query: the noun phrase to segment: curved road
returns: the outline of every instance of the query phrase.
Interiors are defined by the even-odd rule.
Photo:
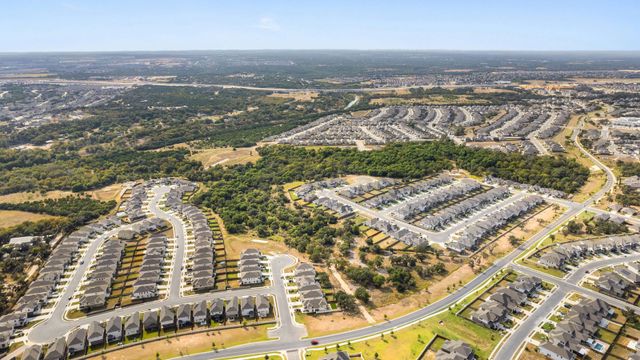
[[[51,318],[35,326],[28,334],[29,341],[39,343],[50,341],[74,327],[88,323],[94,320],[103,320],[116,315],[125,315],[141,309],[153,308],[163,304],[173,305],[178,303],[196,301],[202,298],[224,297],[263,293],[270,290],[276,296],[277,306],[280,320],[279,339],[250,344],[183,357],[187,359],[208,359],[221,358],[279,351],[294,351],[309,346],[309,341],[300,339],[303,330],[295,329],[296,325],[289,313],[285,321],[283,312],[288,311],[285,290],[274,277],[271,288],[257,288],[233,290],[223,292],[185,297],[179,297],[179,289],[181,278],[181,264],[175,259],[169,296],[167,300],[146,303],[109,312],[70,322],[62,319],[67,302],[63,300],[57,305]],[[385,322],[364,328],[317,338],[320,344],[330,344],[369,336],[396,328],[431,316],[447,308],[467,296],[469,292],[479,286],[503,268],[509,267],[516,258],[534,244],[545,237],[559,225],[577,215],[610,191],[615,183],[615,177],[610,170],[585,150],[577,141],[577,129],[573,135],[573,139],[581,150],[607,173],[607,182],[603,188],[581,204],[575,204],[566,212],[508,255],[498,260],[477,277],[448,296],[436,302],[407,315]],[[84,256],[85,263],[75,273],[62,298],[67,299],[75,290],[90,260],[102,241],[95,240]],[[156,208],[160,196],[156,196],[152,202],[151,210],[159,216],[169,220],[180,233],[176,237],[179,247],[184,248],[184,231],[179,220],[171,215]],[[272,260],[272,272],[279,276],[285,268],[293,264],[290,257],[278,256]],[[181,256],[181,248],[177,256]],[[281,302],[283,294],[285,301]]]
[[[614,173],[582,147],[576,139],[580,129],[576,129],[572,135],[572,139],[583,153],[594,161],[607,175],[607,181],[601,189],[582,203],[571,203],[570,209],[508,255],[498,260],[484,272],[450,295],[438,301],[412,313],[389,321],[364,328],[316,338],[320,344],[332,344],[369,336],[388,331],[393,329],[431,316],[445,309],[467,296],[469,292],[490,278],[500,270],[513,265],[513,260],[537,242],[545,237],[561,224],[578,215],[609,192],[615,184],[615,177]],[[264,342],[247,344],[242,346],[183,357],[184,359],[195,360],[200,360],[222,358],[278,351],[287,351],[306,348],[310,345],[308,341],[299,339],[282,339]],[[508,359],[516,353],[500,352],[501,356],[496,359]],[[561,293],[556,291],[548,301],[562,299]]]
[[[154,195],[149,204],[150,211],[156,216],[171,222],[174,227],[177,249],[175,249],[172,271],[170,277],[170,287],[166,298],[95,314],[82,318],[71,320],[64,318],[70,300],[88,269],[93,258],[103,242],[123,228],[128,228],[129,225],[112,230],[94,239],[87,249],[82,257],[83,262],[78,266],[47,319],[37,324],[27,331],[27,338],[30,343],[42,344],[49,343],[77,327],[87,325],[94,321],[105,321],[115,316],[125,316],[130,315],[137,311],[144,311],[157,308],[163,305],[174,306],[185,303],[194,303],[202,300],[220,298],[228,299],[234,296],[238,297],[262,294],[269,294],[275,297],[279,314],[285,311],[288,307],[286,292],[281,279],[274,279],[270,287],[252,287],[185,296],[181,295],[182,266],[184,258],[185,234],[182,222],[172,214],[162,211],[158,205],[160,201],[169,190],[166,186],[155,188]],[[288,255],[279,255],[273,257],[270,262],[272,272],[279,278],[285,269],[295,264],[296,259]],[[287,317],[280,316],[278,329],[273,333],[287,336],[299,334],[301,331],[294,321]]]

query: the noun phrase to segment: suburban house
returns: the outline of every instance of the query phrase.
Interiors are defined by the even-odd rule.
[[[258,317],[263,318],[268,317],[271,311],[271,305],[267,297],[263,295],[258,295],[256,298],[256,308],[258,316]]]
[[[67,338],[67,343],[68,351],[71,356],[78,353],[84,352],[86,347],[86,342],[87,330],[83,328],[77,328],[70,333]]]
[[[259,284],[263,283],[263,279],[262,272],[260,271],[252,271],[242,272],[242,270],[239,274],[240,279],[240,283],[243,285],[252,285]]]
[[[22,360],[40,360],[42,356],[42,346],[40,345],[32,345],[25,348],[25,349],[22,354],[21,359]]]
[[[43,360],[61,360],[66,359],[66,342],[64,336],[56,339],[53,343],[48,346],[46,353]]]
[[[218,298],[213,300],[211,305],[210,312],[211,319],[217,322],[221,322],[224,320],[225,312],[225,308],[224,301],[220,298]],[[236,311],[237,309],[237,301],[236,303]]]
[[[108,342],[120,341],[122,337],[122,320],[120,316],[116,316],[109,319],[106,324],[106,338]]]
[[[90,346],[99,345],[104,343],[105,330],[101,323],[97,322],[98,321],[94,321],[89,324],[87,331],[87,341]]]
[[[194,323],[199,324],[205,324],[207,321],[207,304],[206,300],[202,300],[202,301],[195,304],[193,308],[193,319]]]
[[[165,305],[161,307],[160,312],[160,324],[163,330],[166,329],[175,327],[175,313],[173,309]]]
[[[307,313],[319,313],[323,312],[330,311],[331,309],[326,299],[322,298],[312,299],[303,301],[303,305],[302,312]]]
[[[140,316],[139,312],[135,312],[131,317],[129,317],[125,323],[125,336],[130,337],[132,337],[140,335],[141,331],[140,326]]]
[[[132,299],[144,299],[153,298],[158,296],[157,288],[157,284],[153,283],[145,284],[136,284],[134,283],[133,287],[133,291],[131,295]]]
[[[606,303],[599,299],[591,300],[583,299],[577,304],[573,306],[564,318],[557,324],[556,328],[549,332],[548,341],[539,346],[540,353],[552,359],[574,359],[577,357],[583,357],[592,347],[595,342],[600,327],[607,327],[609,323],[608,319],[614,314],[614,310]]]
[[[225,311],[226,317],[229,321],[234,321],[238,320],[240,314],[239,309],[239,301],[238,297],[234,297],[227,303]],[[213,319],[213,314],[212,317]]]
[[[142,321],[143,329],[146,331],[154,331],[158,330],[159,326],[158,321],[158,311],[156,310],[152,310],[143,313],[143,317]]]
[[[475,357],[473,350],[470,345],[459,340],[454,341],[452,340],[446,340],[438,351],[435,356],[436,360],[473,360]]]
[[[192,322],[192,305],[190,304],[182,304],[177,307],[176,315],[177,323],[178,327],[183,327],[191,324]]]
[[[241,297],[240,301],[241,315],[245,318],[253,318],[256,316],[255,305],[255,298],[252,296]]]

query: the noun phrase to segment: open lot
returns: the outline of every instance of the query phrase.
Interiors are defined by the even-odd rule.
[[[203,333],[174,337],[167,339],[162,338],[152,342],[133,346],[101,355],[96,355],[91,359],[113,360],[148,359],[152,359],[156,358],[165,359],[193,354],[236,346],[248,342],[256,342],[263,341],[268,339],[267,330],[270,325],[260,325],[241,328],[221,330],[217,331],[213,329]]]
[[[190,158],[201,162],[205,168],[208,168],[217,165],[232,165],[250,162],[254,162],[259,159],[259,155],[254,147],[246,148],[233,148],[226,147],[222,148],[215,148],[199,150],[193,150],[193,153]]]
[[[22,211],[10,210],[0,210],[0,228],[14,226],[28,221],[32,221],[32,222],[40,220],[57,218],[56,217],[44,214],[40,214]]]

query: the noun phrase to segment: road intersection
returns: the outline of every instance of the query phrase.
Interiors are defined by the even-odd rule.
[[[173,225],[176,242],[175,260],[172,268],[170,286],[167,298],[93,315],[75,320],[70,320],[63,318],[70,298],[74,293],[101,243],[119,229],[113,230],[93,240],[83,255],[84,262],[78,266],[49,318],[34,326],[26,335],[30,343],[47,343],[76,327],[86,325],[93,321],[104,321],[114,316],[123,316],[165,305],[171,306],[206,299],[263,294],[272,294],[275,298],[279,324],[269,332],[275,339],[182,357],[186,359],[211,359],[279,352],[284,352],[290,358],[297,358],[302,350],[310,345],[310,341],[302,338],[307,334],[305,328],[296,323],[289,305],[282,275],[287,268],[295,264],[296,259],[287,255],[276,255],[270,259],[273,277],[270,286],[236,289],[198,295],[182,296],[180,291],[186,234],[182,222],[174,215],[161,209],[159,203],[169,189],[165,187],[154,188],[155,196],[150,200],[149,209],[154,215],[169,221]],[[594,210],[591,206],[612,189],[616,181],[614,173],[582,148],[577,140],[577,130],[572,137],[581,151],[591,158],[607,175],[607,182],[600,190],[582,203],[560,200],[568,210],[509,254],[498,260],[475,278],[446,297],[406,315],[363,328],[316,338],[321,345],[343,343],[400,328],[437,314],[465,298],[501,270],[509,268],[538,276],[556,285],[556,289],[544,303],[512,333],[498,353],[498,359],[511,357],[531,331],[570,291],[579,291],[591,296],[602,297],[616,305],[616,299],[580,287],[576,284],[585,274],[581,269],[566,279],[554,278],[514,263],[520,256],[563,224],[586,210]],[[363,207],[362,211],[367,214],[371,210]],[[635,258],[635,254],[633,258],[617,259],[627,261]]]

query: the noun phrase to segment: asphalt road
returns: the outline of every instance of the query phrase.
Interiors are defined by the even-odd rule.
[[[396,328],[433,315],[447,308],[467,296],[469,292],[491,277],[501,269],[511,266],[513,261],[522,253],[549,234],[558,226],[576,216],[609,192],[615,183],[615,177],[610,169],[594,158],[596,164],[603,169],[607,175],[607,180],[604,187],[582,203],[569,202],[568,210],[557,219],[546,226],[539,232],[508,255],[500,259],[473,280],[450,295],[434,303],[407,315],[386,322],[347,332],[317,338],[320,344],[330,344],[369,336]],[[307,347],[311,344],[304,340],[280,339],[280,340],[248,344],[232,348],[185,357],[196,360],[213,359],[285,350],[288,351]],[[558,302],[564,297],[563,292],[573,288],[569,284],[554,293],[543,305],[542,310],[538,309],[532,316],[532,322],[541,317],[545,309],[551,310],[554,302]],[[506,357],[494,357],[498,359],[508,359],[515,355],[515,351],[507,352],[501,350],[500,354]],[[584,150],[577,141],[577,132],[574,132],[573,139],[584,153],[593,158],[591,154]],[[363,213],[371,213],[370,209],[364,208]]]
[[[278,255],[271,258],[271,268],[275,278],[270,287],[251,287],[185,296],[181,296],[180,290],[184,252],[184,228],[180,220],[174,216],[163,211],[158,207],[158,203],[169,190],[169,187],[157,187],[149,203],[149,207],[152,213],[171,222],[174,228],[178,246],[172,271],[169,295],[164,299],[146,302],[84,317],[79,319],[70,320],[64,318],[69,299],[75,292],[102,242],[122,229],[129,225],[112,230],[93,240],[82,257],[84,262],[77,267],[62,295],[59,302],[55,304],[54,308],[49,317],[29,330],[26,336],[30,343],[42,344],[49,343],[73,329],[77,327],[87,325],[94,321],[105,321],[115,316],[127,316],[139,311],[144,311],[157,308],[163,305],[174,306],[185,303],[194,303],[204,300],[210,300],[218,298],[229,299],[236,296],[274,295],[281,321],[275,334],[284,338],[299,338],[304,335],[304,329],[296,325],[288,308],[288,301],[281,277],[285,268],[295,264],[295,258],[289,255]]]
[[[578,286],[579,282],[588,274],[600,268],[620,264],[626,262],[640,260],[640,254],[634,254],[594,261],[582,266],[563,280],[553,276],[535,270],[524,266],[514,266],[514,269],[522,273],[539,277],[545,281],[555,284],[556,288],[550,296],[528,317],[521,323],[500,347],[494,358],[499,359],[507,359],[518,353],[518,351],[527,340],[529,336],[543,320],[549,317],[554,310],[563,300],[569,293],[574,292],[581,293],[593,298],[599,298],[613,305],[624,308],[628,307],[633,308],[640,313],[640,308],[634,307],[624,302],[606,295]]]
[[[184,357],[188,359],[213,359],[281,351],[290,353],[309,346],[309,341],[300,339],[303,330],[296,326],[289,309],[284,288],[277,278],[281,276],[281,270],[290,265],[291,258],[282,256],[272,258],[272,266],[274,277],[271,287],[243,289],[185,297],[170,298],[166,300],[146,303],[135,307],[129,307],[70,322],[62,319],[65,306],[57,306],[52,317],[34,327],[28,336],[31,342],[41,343],[49,341],[76,326],[86,324],[94,320],[104,320],[115,315],[126,315],[139,310],[156,307],[162,304],[174,305],[184,302],[197,301],[204,298],[239,296],[269,292],[276,297],[276,306],[279,316],[279,328],[273,331],[279,338],[275,340],[255,343]],[[607,174],[608,179],[604,187],[583,203],[570,203],[569,210],[508,255],[500,259],[471,281],[447,297],[407,315],[364,328],[316,338],[320,344],[328,344],[361,338],[399,327],[434,315],[467,296],[469,292],[493,276],[500,270],[513,265],[512,261],[538,241],[544,238],[556,227],[580,213],[611,190],[615,180],[613,173],[578,144],[581,150],[594,160]],[[565,280],[549,279],[558,284],[558,289],[531,317],[531,322],[537,324],[536,320],[542,316],[563,298],[563,291],[573,291],[577,288],[584,292],[589,291],[571,283],[572,278]],[[88,261],[74,274],[69,287],[64,291],[73,293],[88,265]],[[91,259],[99,245],[97,240],[84,255],[85,260]],[[516,353],[501,349],[499,354],[506,354],[508,359]],[[526,331],[526,327],[516,329],[514,334]],[[157,207],[156,201],[151,207],[156,212],[161,212]],[[170,214],[165,214],[167,219],[172,220]],[[177,282],[172,281],[172,289]],[[514,337],[513,344],[518,343]],[[572,139],[576,140],[576,132]],[[572,275],[578,277],[579,273]]]
[[[163,211],[159,208],[159,202],[169,192],[171,188],[167,186],[160,186],[155,188],[154,195],[149,204],[149,209],[154,216],[169,221],[173,228],[176,248],[174,249],[173,264],[170,280],[170,286],[168,296],[168,300],[174,300],[180,298],[181,291],[182,271],[182,266],[184,262],[186,235],[182,221],[173,215],[170,214]]]

